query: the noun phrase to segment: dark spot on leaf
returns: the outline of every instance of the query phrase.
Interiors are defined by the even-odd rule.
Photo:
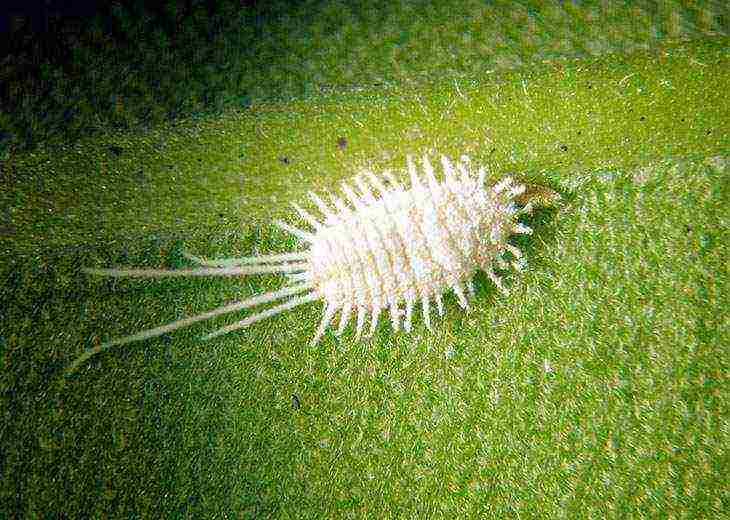
[[[223,218],[224,216],[224,214],[222,213],[220,213],[218,214],[219,218]]]
[[[9,226],[1,225],[0,226],[0,236],[6,236],[4,237],[14,236],[17,234],[17,230],[12,226],[8,225]]]
[[[706,133],[708,135],[710,135],[712,131],[713,130],[709,130],[709,128]]]
[[[301,404],[299,399],[297,395],[296,394],[292,394],[292,405],[294,409],[298,410],[301,408]]]
[[[567,152],[568,148],[567,145],[563,144],[560,145],[560,150],[564,152]]]
[[[645,121],[646,117],[645,119],[645,116],[641,116],[640,119],[640,121]]]
[[[337,145],[340,150],[344,150],[346,147],[348,143],[347,139],[344,137],[339,137],[337,143]]]
[[[125,150],[121,147],[114,145],[108,147],[108,150],[116,156],[120,156],[124,151]]]
[[[290,159],[286,156],[281,156],[277,159],[284,164],[290,164]]]

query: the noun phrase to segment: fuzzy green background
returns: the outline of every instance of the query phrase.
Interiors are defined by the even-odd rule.
[[[259,62],[243,55],[233,66],[251,71],[250,104],[148,125],[135,119],[126,130],[102,123],[93,133],[64,141],[51,126],[43,140],[26,150],[3,150],[0,228],[0,376],[0,516],[11,518],[363,518],[626,517],[721,518],[730,512],[728,252],[730,65],[727,12],[713,3],[590,4],[560,8],[513,2],[486,9],[481,2],[449,2],[421,9],[417,3],[395,2],[381,14],[336,2],[307,2],[300,9],[276,7],[256,27]],[[362,168],[403,168],[406,153],[468,154],[498,178],[507,174],[560,191],[563,200],[524,219],[536,232],[513,240],[525,251],[528,270],[504,275],[512,295],[503,298],[483,273],[476,277],[477,296],[468,315],[447,295],[446,312],[430,334],[416,312],[413,334],[394,333],[383,319],[373,339],[355,343],[352,327],[339,339],[329,331],[315,349],[307,345],[321,317],[321,304],[313,304],[206,343],[199,337],[241,317],[231,316],[97,355],[66,380],[62,371],[87,347],[281,286],[279,277],[142,281],[89,278],[79,267],[125,265],[177,268],[188,265],[182,250],[212,257],[294,250],[297,242],[268,224],[275,215],[294,223],[289,201],[300,201],[308,190],[332,189]]]

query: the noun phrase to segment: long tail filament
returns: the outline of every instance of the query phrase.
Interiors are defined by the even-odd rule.
[[[155,269],[85,268],[84,272],[94,275],[118,277],[149,278],[195,276],[228,276],[273,273],[286,273],[290,276],[297,275],[291,284],[279,290],[258,295],[214,309],[204,313],[172,322],[161,326],[112,340],[93,348],[87,349],[66,369],[66,376],[72,373],[92,356],[116,346],[153,338],[207,319],[277,300],[313,289],[306,276],[309,254],[302,252],[215,260],[204,259],[188,254],[184,256],[204,267],[174,270]],[[302,296],[292,298],[281,304],[248,317],[243,320],[207,335],[203,339],[209,339],[230,332],[297,306],[321,298],[315,290]]]

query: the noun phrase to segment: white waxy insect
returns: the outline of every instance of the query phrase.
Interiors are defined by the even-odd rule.
[[[420,301],[425,326],[431,331],[430,306],[435,301],[439,315],[443,315],[442,294],[449,289],[453,290],[461,307],[468,309],[468,298],[474,295],[472,279],[477,270],[483,270],[501,291],[507,293],[492,267],[507,268],[506,251],[514,258],[510,265],[519,270],[523,267],[521,251],[506,240],[513,233],[529,234],[533,230],[516,220],[519,215],[530,211],[530,203],[519,210],[514,200],[526,190],[508,177],[491,186],[485,186],[486,170],[481,168],[474,172],[466,155],[455,165],[445,156],[441,157],[444,181],[437,181],[428,156],[423,156],[423,180],[409,155],[406,164],[412,186],[405,190],[387,170],[379,177],[367,170],[352,180],[359,193],[346,181],[341,187],[347,201],[331,195],[329,205],[312,191],[308,196],[323,215],[320,220],[295,203],[294,210],[312,230],[306,231],[277,220],[276,225],[295,236],[308,247],[305,251],[238,258],[209,260],[187,255],[200,268],[173,270],[139,269],[84,269],[91,274],[124,277],[146,277],[236,275],[284,273],[289,281],[282,289],[259,295],[195,316],[108,342],[87,351],[69,368],[70,372],[97,352],[119,345],[155,337],[212,317],[279,300],[289,299],[205,336],[209,339],[244,327],[316,299],[324,301],[324,314],[311,342],[315,346],[339,311],[336,333],[341,334],[354,315],[356,322],[356,339],[362,335],[366,317],[370,317],[369,335],[373,334],[382,310],[388,310],[394,331],[401,326],[410,333],[414,306]]]

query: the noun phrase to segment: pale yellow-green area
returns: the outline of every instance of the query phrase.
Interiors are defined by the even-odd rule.
[[[233,231],[291,214],[288,202],[302,199],[307,190],[331,189],[363,167],[403,169],[405,154],[443,153],[455,156],[466,152],[475,161],[489,165],[496,177],[508,173],[545,179],[568,173],[639,165],[648,160],[688,153],[705,154],[727,149],[730,112],[724,98],[728,82],[727,48],[721,39],[712,45],[679,43],[652,54],[632,56],[610,55],[594,59],[552,62],[531,69],[434,82],[425,86],[324,94],[288,103],[263,105],[208,120],[183,123],[137,135],[111,134],[97,136],[61,151],[38,151],[6,161],[5,170],[16,172],[2,195],[8,206],[3,244],[10,255],[41,255],[59,248],[115,244],[128,246],[148,235],[191,237]],[[113,145],[124,150],[119,156],[109,150]],[[341,137],[347,140],[344,149],[337,145]]]

